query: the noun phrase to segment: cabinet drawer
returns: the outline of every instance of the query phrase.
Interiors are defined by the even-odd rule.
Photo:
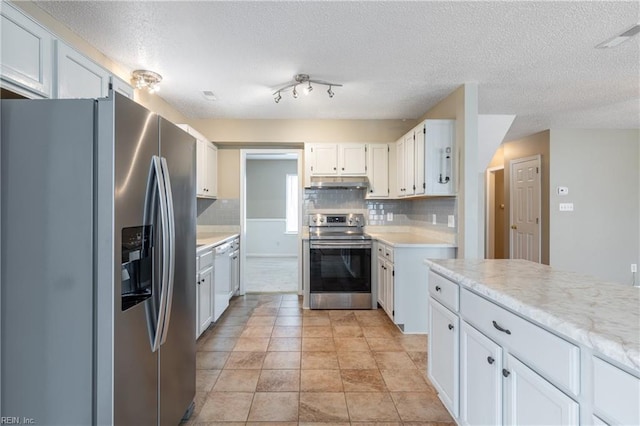
[[[383,258],[393,263],[394,259],[394,252],[393,248],[382,243],[378,243],[378,256]]]
[[[461,294],[460,308],[461,314],[466,320],[484,333],[490,338],[497,342],[541,374],[575,395],[579,394],[579,348],[563,339],[481,297],[463,288]]]
[[[199,270],[202,270],[213,265],[214,256],[213,254],[213,250],[209,250],[211,251],[204,252],[200,254],[199,259]]]
[[[594,356],[593,363],[594,410],[597,415],[601,416],[610,423],[615,424],[637,425],[640,424],[640,407],[637,402],[640,401],[640,379]]]
[[[432,297],[440,302],[447,307],[455,312],[459,312],[459,285],[431,271],[429,271],[428,281],[429,279],[429,292]]]

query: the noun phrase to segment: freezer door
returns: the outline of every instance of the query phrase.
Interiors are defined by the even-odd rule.
[[[161,155],[166,161],[171,189],[175,228],[174,275],[172,298],[167,316],[168,324],[164,342],[160,348],[160,425],[177,425],[189,407],[195,396],[195,315],[196,311],[195,284],[196,215],[195,174],[195,139],[168,121],[160,117],[159,122],[161,145]]]
[[[161,290],[159,283],[161,263],[160,258],[162,251],[162,236],[157,225],[161,221],[155,218],[159,212],[149,215],[145,220],[145,201],[153,156],[159,153],[158,117],[127,98],[115,94],[115,118],[114,233],[114,257],[116,261],[114,267],[114,355],[113,392],[114,404],[113,423],[119,425],[153,425],[158,423],[158,352],[152,351],[153,337],[153,321],[158,319],[150,312],[157,312]],[[122,236],[131,236],[131,228],[142,227],[141,239],[148,234],[151,241],[142,243],[142,248],[151,247],[151,261],[142,265],[141,273],[151,275],[151,285],[141,288],[140,297],[145,299],[138,303],[123,303],[123,294],[127,295],[132,285],[128,282],[123,265],[125,260],[123,256],[128,254],[122,247],[132,247],[131,242],[124,240]],[[146,276],[139,279],[140,283],[146,282]],[[142,251],[139,257],[145,258]],[[148,297],[144,298],[148,288]]]

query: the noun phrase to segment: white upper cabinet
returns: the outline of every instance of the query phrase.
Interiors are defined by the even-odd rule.
[[[455,120],[426,120],[403,136],[397,143],[397,184],[399,197],[412,196],[436,196],[455,195],[454,170],[454,164]]]
[[[127,83],[123,80],[115,76],[111,76],[111,82],[113,90],[131,99],[134,99],[134,90],[132,86]]]
[[[366,157],[367,145],[362,143],[355,143],[351,144],[338,144],[338,158],[339,174],[344,176],[347,175],[366,175],[367,169]]]
[[[389,144],[369,144],[367,150],[367,175],[369,183],[369,187],[367,193],[367,198],[388,198],[390,193],[389,184]]]
[[[56,80],[54,97],[59,98],[96,98],[108,96],[108,92],[110,77],[109,72],[86,57],[57,39],[56,44]]]
[[[367,145],[364,143],[342,143],[338,144],[324,143],[311,143],[305,145],[305,163],[308,176],[364,176],[367,172]]]
[[[454,178],[455,165],[454,161],[455,139],[455,120],[426,120],[424,128],[424,157],[424,171],[423,175],[426,186],[425,194],[429,195],[455,195],[456,189]]]
[[[213,143],[209,141],[199,132],[187,124],[178,124],[179,127],[186,131],[196,139],[196,196],[200,198],[217,198],[217,148]]]
[[[9,4],[3,1],[0,13],[0,59],[1,69],[0,73],[2,86],[28,97],[51,97],[52,93],[52,36],[48,31],[26,16]]]

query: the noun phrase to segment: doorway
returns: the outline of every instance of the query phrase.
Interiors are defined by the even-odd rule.
[[[486,204],[486,259],[506,259],[509,257],[506,248],[506,232],[507,227],[506,218],[505,200],[504,179],[504,167],[501,166],[487,169],[486,178],[487,195]]]
[[[301,185],[302,167],[301,162],[302,154],[301,150],[287,149],[241,149],[241,247],[241,273],[245,293],[301,293],[301,241],[300,237],[302,209],[302,189]]]
[[[513,159],[510,163],[510,259],[524,259],[540,263],[541,257],[541,184],[540,172],[541,159],[540,155],[517,159]]]

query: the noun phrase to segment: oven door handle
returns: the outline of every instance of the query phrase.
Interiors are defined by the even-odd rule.
[[[341,241],[314,241],[310,243],[310,249],[319,248],[352,248],[357,249],[359,248],[370,249],[372,246],[371,242],[367,242]]]

